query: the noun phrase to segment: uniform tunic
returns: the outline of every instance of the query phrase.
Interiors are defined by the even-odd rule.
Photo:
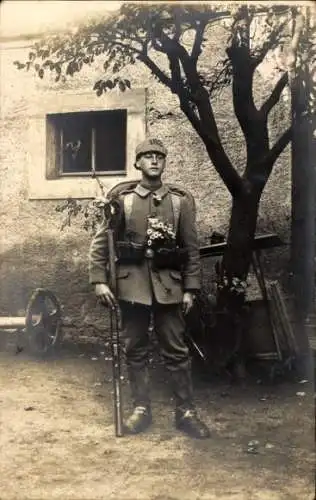
[[[184,290],[198,290],[200,286],[200,263],[194,212],[191,205],[186,197],[173,193],[173,196],[179,196],[180,210],[176,232],[178,245],[186,249],[188,253],[188,260],[182,272],[172,269],[163,269],[155,270],[147,258],[140,264],[118,264],[117,270],[118,286],[118,298],[128,302],[152,305],[153,299],[162,304],[181,303]],[[121,216],[118,226],[117,239],[124,241],[132,241],[136,243],[144,244],[146,238],[147,224],[147,219],[149,215],[160,217],[174,226],[174,214],[170,190],[167,186],[163,185],[153,193],[139,183],[133,191],[121,195],[119,201],[121,208]],[[91,283],[108,283],[107,270],[108,260],[106,229],[106,225],[102,224],[97,232],[90,248],[89,263],[89,278]],[[132,204],[130,213],[128,217],[124,217],[124,197],[132,195]]]

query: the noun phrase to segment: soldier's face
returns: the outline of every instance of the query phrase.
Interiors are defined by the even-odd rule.
[[[136,166],[142,173],[145,178],[151,179],[155,179],[160,178],[164,170],[166,161],[164,155],[158,152],[149,152],[143,154],[138,158],[136,162]]]

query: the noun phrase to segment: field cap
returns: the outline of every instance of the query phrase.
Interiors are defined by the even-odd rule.
[[[163,145],[162,141],[156,138],[148,138],[139,144],[136,148],[136,159],[139,155],[144,154],[150,152],[155,152],[163,154],[165,156],[167,156],[167,150],[165,146]]]

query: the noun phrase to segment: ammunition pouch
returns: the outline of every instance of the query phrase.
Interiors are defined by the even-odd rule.
[[[125,264],[140,264],[144,259],[145,249],[144,245],[128,241],[127,242],[123,241],[117,241],[116,246],[117,257],[119,262]]]
[[[176,270],[181,270],[186,263],[188,258],[188,253],[186,249],[180,248],[174,248],[170,249],[166,248],[160,248],[155,251],[153,259],[153,264],[156,269],[162,269],[166,268]]]
[[[188,253],[186,249],[176,247],[172,248],[163,248],[154,249],[152,259],[153,267],[157,269],[164,269],[164,268],[176,270],[181,270],[186,263],[188,258]],[[131,264],[138,265],[142,263],[146,257],[145,250],[146,252],[146,247],[144,244],[140,244],[129,241],[128,242],[122,241],[116,241],[116,249],[118,261],[123,264]]]

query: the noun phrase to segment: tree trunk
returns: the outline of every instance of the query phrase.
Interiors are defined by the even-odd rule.
[[[226,275],[230,281],[235,277],[242,281],[246,280],[251,262],[252,250],[258,212],[261,194],[261,190],[253,188],[247,193],[233,199],[229,230],[227,242],[227,248],[223,258],[222,266]]]
[[[252,187],[246,193],[233,198],[233,202],[226,250],[223,257],[222,263],[217,269],[218,276],[217,299],[217,308],[220,313],[218,327],[221,332],[221,337],[228,351],[227,358],[227,366],[230,366],[237,378],[244,378],[246,374],[244,364],[244,331],[246,327],[247,307],[245,307],[246,289],[246,280],[251,262],[252,255],[253,241],[255,234],[257,217],[261,193],[262,189]]]
[[[315,130],[315,110],[314,105],[316,94],[310,64],[306,63],[297,69],[295,74],[290,78],[290,83],[292,102],[292,117],[293,129],[292,152],[292,217],[291,240],[291,262],[294,275],[294,288],[297,310],[303,321],[312,310],[315,298],[315,230],[316,184],[315,163],[316,141],[314,136]],[[309,61],[308,54],[305,54],[307,62]],[[305,37],[310,36],[309,29]]]

